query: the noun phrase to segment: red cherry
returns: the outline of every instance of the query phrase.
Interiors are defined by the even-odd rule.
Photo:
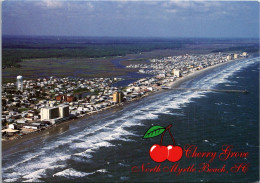
[[[168,150],[166,146],[162,146],[157,144],[154,144],[150,149],[150,156],[154,161],[158,162],[162,162],[166,160],[168,155]]]
[[[182,148],[179,146],[168,145],[167,147],[168,151],[168,155],[167,159],[172,162],[175,162],[180,160],[182,156],[183,152]]]

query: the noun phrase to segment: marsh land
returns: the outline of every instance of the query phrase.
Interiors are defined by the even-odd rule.
[[[259,50],[258,40],[250,39],[197,39],[185,38],[181,39],[149,38],[110,38],[80,37],[25,37],[3,36],[3,46],[2,79],[3,83],[15,81],[17,75],[21,75],[26,79],[32,79],[40,77],[48,77],[52,76],[63,77],[86,77],[90,78],[99,77],[117,77],[128,76],[130,72],[136,72],[138,69],[126,69],[125,65],[145,63],[149,62],[149,59],[188,54],[204,54],[214,52],[222,52],[245,51],[249,53],[256,52]]]

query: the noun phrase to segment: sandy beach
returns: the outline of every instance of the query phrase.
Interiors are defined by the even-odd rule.
[[[178,78],[176,78],[178,79],[174,81],[171,86],[172,88],[176,88],[178,87],[184,82],[196,77],[199,75],[204,74],[202,73],[208,72],[213,69],[220,66],[227,64],[231,62],[238,61],[236,60],[232,60],[219,64],[212,66],[199,70],[198,70],[194,72],[190,73],[184,77]]]
[[[126,102],[121,104],[102,111],[96,112],[90,115],[86,115],[73,120],[69,120],[52,126],[45,130],[39,131],[26,135],[19,137],[21,138],[10,140],[6,140],[2,141],[2,154],[3,156],[11,153],[11,154],[24,149],[42,141],[49,137],[57,135],[66,131],[69,130],[70,124],[75,123],[79,121],[83,121],[83,119],[85,123],[91,123],[91,121],[95,118],[105,117],[111,115],[111,114],[121,110],[127,105],[137,101],[133,101],[131,102]],[[178,78],[173,82],[168,84],[172,88],[176,88],[180,86],[184,82],[194,78],[206,72],[209,72],[214,68],[236,61],[237,60],[232,60],[227,62],[208,67],[207,68],[190,73],[184,77]],[[154,92],[138,99],[139,100],[145,100],[144,98],[148,96],[152,96],[169,90],[160,89],[162,90],[155,92]]]

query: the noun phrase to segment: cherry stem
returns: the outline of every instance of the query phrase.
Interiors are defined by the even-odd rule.
[[[174,146],[176,146],[174,138],[169,128],[168,131],[170,135]]]
[[[171,133],[170,129],[172,126],[173,125],[168,125],[170,126],[167,126],[165,130],[162,134],[161,136],[160,145],[162,145],[163,137],[166,131],[168,131],[170,135],[173,142],[174,147],[175,145],[175,141],[172,134]]]

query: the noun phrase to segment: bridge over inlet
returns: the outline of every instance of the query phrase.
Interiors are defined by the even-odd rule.
[[[171,88],[174,90],[184,90],[199,91],[209,91],[220,92],[235,93],[250,93],[246,90],[228,90],[214,89],[205,89],[191,88]]]

